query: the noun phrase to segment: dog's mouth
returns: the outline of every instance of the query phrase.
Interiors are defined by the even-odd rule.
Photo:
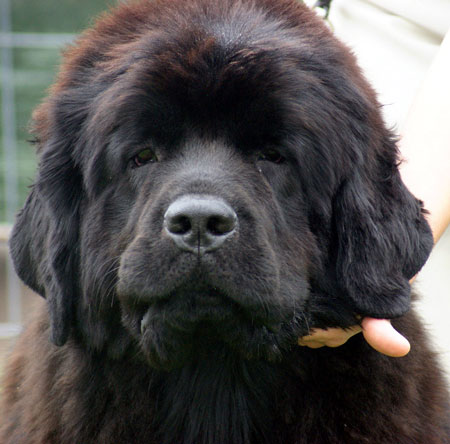
[[[298,323],[294,313],[289,317],[285,315],[269,316],[264,309],[258,310],[237,303],[225,293],[215,288],[189,289],[183,288],[163,297],[153,299],[151,303],[128,302],[123,305],[123,322],[139,342],[140,349],[150,364],[156,368],[168,370],[182,366],[188,361],[217,348],[221,348],[246,360],[261,359],[271,361],[280,360],[284,352],[296,343]]]

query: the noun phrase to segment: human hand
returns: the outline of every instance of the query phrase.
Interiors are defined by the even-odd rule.
[[[325,330],[319,329],[314,329],[310,335],[303,337],[298,340],[298,344],[302,346],[307,346],[311,348],[319,348],[324,346],[333,347],[337,347],[343,345],[350,338],[356,334],[362,332],[365,339],[371,347],[383,354],[393,357],[401,357],[406,355],[410,349],[410,345],[407,339],[394,329],[389,320],[369,318],[364,318],[361,323],[361,326],[354,326],[347,329],[331,328]]]

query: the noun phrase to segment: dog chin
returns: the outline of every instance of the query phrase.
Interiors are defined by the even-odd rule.
[[[150,306],[140,321],[139,343],[142,353],[151,366],[157,369],[167,371],[182,367],[189,362],[207,359],[219,350],[224,354],[246,361],[261,360],[272,362],[280,361],[285,353],[296,343],[297,335],[294,321],[288,323],[284,322],[265,324],[260,321],[247,319],[243,316],[235,315],[233,307],[215,307],[205,308],[203,315],[201,310],[196,310],[195,315],[184,312],[179,315],[175,312]]]

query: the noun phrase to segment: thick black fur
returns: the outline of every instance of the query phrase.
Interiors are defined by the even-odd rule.
[[[374,93],[363,78],[350,53],[309,9],[292,0],[155,0],[122,5],[104,17],[66,53],[62,70],[47,100],[34,113],[40,163],[35,185],[16,222],[10,248],[20,278],[47,300],[47,306],[23,334],[11,358],[6,376],[0,436],[1,443],[131,443],[192,444],[295,443],[299,444],[356,443],[449,443],[448,396],[443,378],[410,305],[409,279],[421,269],[433,245],[421,203],[404,186],[398,173],[398,155],[393,135],[385,128]],[[164,214],[173,203],[191,196],[225,203],[237,216],[236,228],[217,249],[203,253],[181,250],[165,229]],[[397,361],[378,354],[357,336],[338,349],[311,350],[295,346],[297,339],[315,327],[350,327],[362,316],[397,318],[396,327],[412,341],[413,351]],[[141,152],[153,154],[146,164],[136,157]]]

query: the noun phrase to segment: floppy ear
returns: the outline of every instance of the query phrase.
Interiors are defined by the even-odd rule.
[[[433,246],[432,233],[424,217],[424,211],[421,202],[413,197],[402,182],[398,169],[397,152],[394,141],[387,136],[382,149],[353,171],[341,185],[333,204],[333,223],[337,242],[335,262],[338,285],[343,293],[351,299],[355,312],[361,315],[379,318],[394,318],[406,313],[410,304],[410,289],[409,280],[418,272],[425,262]]]
[[[81,177],[71,157],[67,137],[62,137],[56,129],[54,136],[40,147],[41,156],[37,179],[24,207],[17,216],[10,242],[10,250],[17,274],[31,288],[47,299],[51,323],[51,340],[57,345],[63,345],[68,337],[73,319],[74,303],[78,293],[77,285],[79,206],[82,190]]]

